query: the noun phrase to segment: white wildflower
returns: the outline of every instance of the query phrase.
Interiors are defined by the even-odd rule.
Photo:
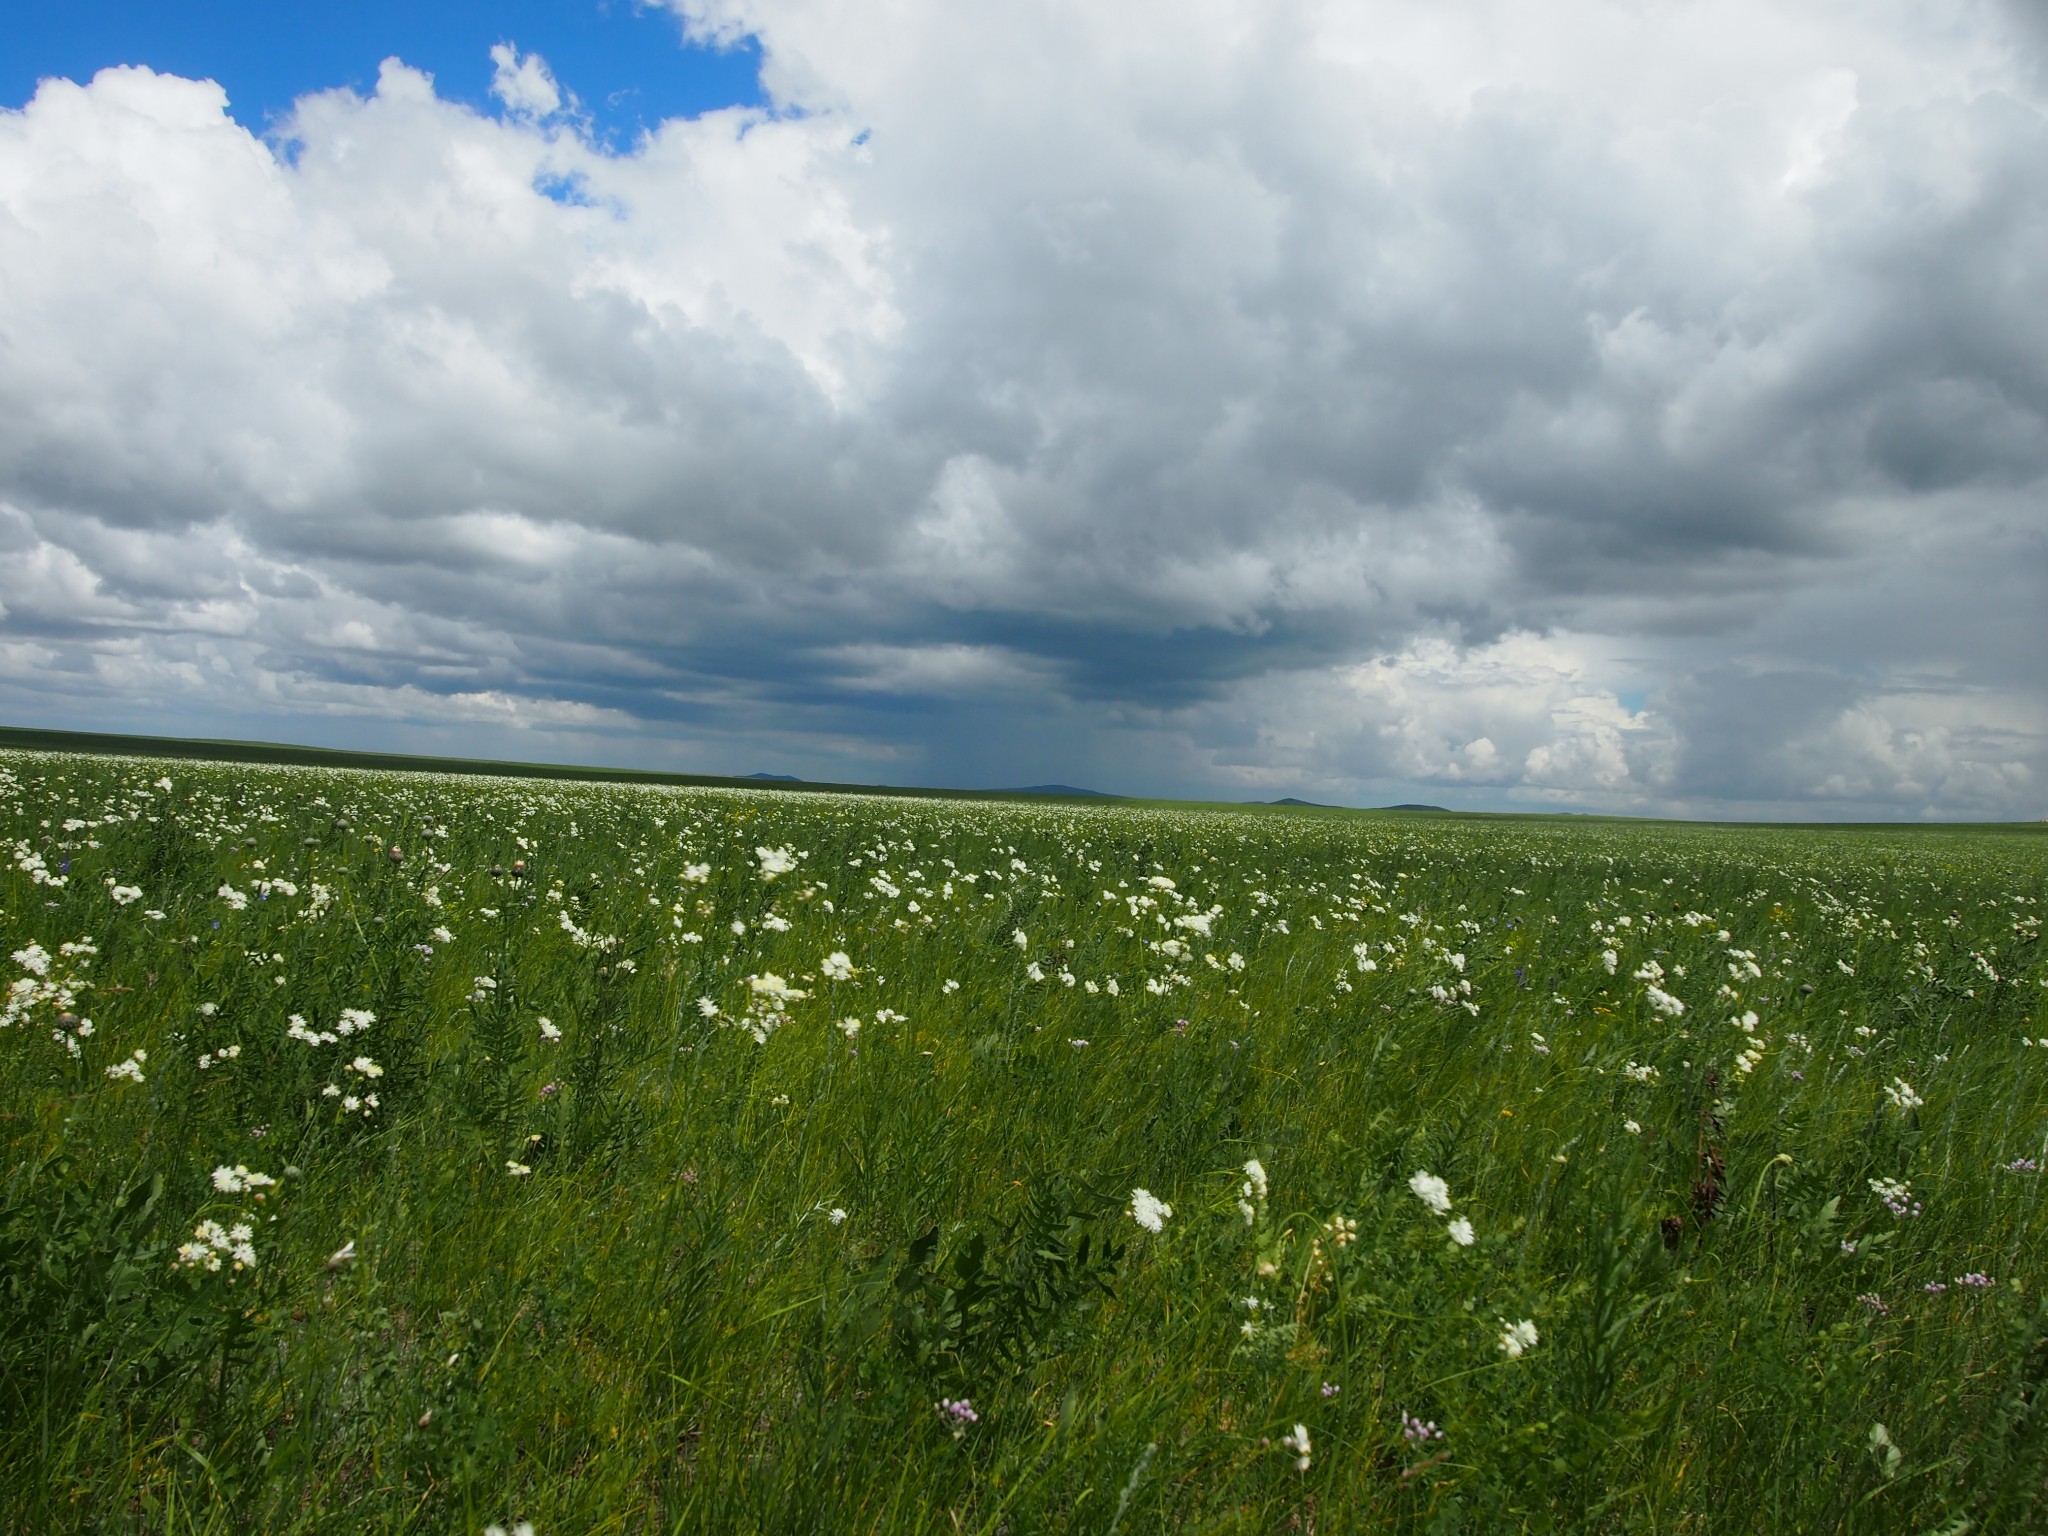
[[[1437,1215],[1447,1215],[1451,1209],[1452,1203],[1446,1181],[1439,1177],[1426,1171],[1417,1171],[1409,1181],[1410,1190]]]
[[[1165,1221],[1173,1215],[1171,1205],[1158,1199],[1142,1187],[1132,1189],[1130,1212],[1134,1220],[1142,1228],[1155,1234],[1161,1232]]]
[[[773,972],[765,972],[747,977],[749,989],[757,996],[765,999],[776,1006],[806,998],[809,994],[802,990],[790,987],[781,976]]]
[[[1296,1466],[1299,1471],[1306,1472],[1312,1464],[1312,1449],[1310,1433],[1305,1424],[1297,1423],[1291,1433],[1281,1437],[1281,1445],[1296,1454]]]
[[[227,1166],[215,1167],[211,1176],[212,1185],[218,1192],[231,1194],[271,1187],[277,1182],[273,1177],[252,1171],[243,1165]]]
[[[1682,1016],[1685,1010],[1685,1005],[1681,1000],[1653,985],[1645,988],[1645,997],[1655,1011],[1664,1016],[1674,1018]]]
[[[1264,1201],[1268,1198],[1269,1185],[1268,1177],[1259,1159],[1255,1158],[1245,1161],[1244,1170],[1247,1177],[1244,1189],[1246,1197]]]

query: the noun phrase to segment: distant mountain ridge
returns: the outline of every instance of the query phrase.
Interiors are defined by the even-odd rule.
[[[1074,797],[1097,799],[1119,799],[1124,797],[1108,792],[1064,784],[1043,784],[1031,786],[1014,787],[978,792],[990,794]],[[761,772],[756,772],[744,776],[746,780],[798,784],[806,782],[796,775]]]

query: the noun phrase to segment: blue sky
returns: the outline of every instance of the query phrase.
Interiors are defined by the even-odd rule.
[[[2025,818],[2048,805],[2048,14],[2039,0],[1116,0],[684,0],[271,6],[0,4],[0,722],[963,788],[1058,782],[1142,795],[1797,819]],[[684,36],[751,39],[730,54],[684,46]]]
[[[0,8],[0,103],[18,107],[30,99],[39,78],[56,75],[84,83],[101,68],[130,63],[192,78],[211,78],[227,89],[234,118],[260,134],[303,93],[344,86],[364,93],[374,86],[381,61],[394,55],[434,76],[438,95],[488,110],[493,72],[488,50],[502,41],[545,58],[560,86],[577,97],[601,137],[621,146],[665,118],[761,102],[758,49],[748,44],[724,51],[686,44],[676,15],[623,0],[444,0],[420,3],[368,0],[343,5],[268,3],[257,0],[71,0],[46,5],[10,0]]]

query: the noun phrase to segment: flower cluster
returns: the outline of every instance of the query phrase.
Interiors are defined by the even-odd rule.
[[[1404,1410],[1401,1414],[1401,1436],[1412,1446],[1420,1446],[1434,1440],[1442,1440],[1443,1432],[1434,1421],[1426,1421],[1416,1416],[1411,1415]]]
[[[253,1229],[249,1223],[243,1221],[225,1229],[216,1221],[208,1219],[200,1222],[194,1230],[194,1239],[183,1244],[177,1249],[174,1261],[178,1267],[216,1272],[222,1269],[224,1260],[231,1262],[235,1271],[255,1269],[257,1258],[253,1245]]]
[[[1408,1181],[1409,1188],[1435,1215],[1443,1216],[1451,1213],[1452,1201],[1447,1182],[1440,1177],[1419,1169]],[[1461,1247],[1471,1247],[1476,1239],[1474,1228],[1467,1218],[1459,1215],[1447,1223],[1446,1232],[1452,1242]]]
[[[934,1406],[955,1439],[963,1438],[967,1427],[979,1422],[979,1417],[969,1398],[941,1399]]]
[[[1173,1215],[1172,1206],[1157,1198],[1144,1188],[1138,1187],[1131,1191],[1130,1213],[1134,1221],[1143,1229],[1154,1234],[1162,1232],[1165,1221]]]
[[[1505,1326],[1497,1345],[1510,1359],[1518,1359],[1528,1350],[1534,1348],[1539,1341],[1538,1331],[1532,1320],[1525,1319]]]
[[[1246,1176],[1241,1188],[1237,1208],[1248,1226],[1255,1224],[1260,1210],[1268,1199],[1268,1182],[1266,1173],[1259,1158],[1246,1160],[1243,1170]]]

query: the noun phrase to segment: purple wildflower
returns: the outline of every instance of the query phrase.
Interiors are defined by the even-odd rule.
[[[951,1430],[955,1440],[962,1437],[967,1426],[978,1422],[978,1416],[968,1398],[956,1399],[941,1399],[935,1406],[941,1417]]]
[[[1403,1437],[1411,1446],[1419,1446],[1431,1440],[1442,1440],[1443,1433],[1434,1421],[1422,1421],[1419,1417],[1408,1414],[1404,1409],[1401,1415],[1402,1426],[1401,1431]]]

